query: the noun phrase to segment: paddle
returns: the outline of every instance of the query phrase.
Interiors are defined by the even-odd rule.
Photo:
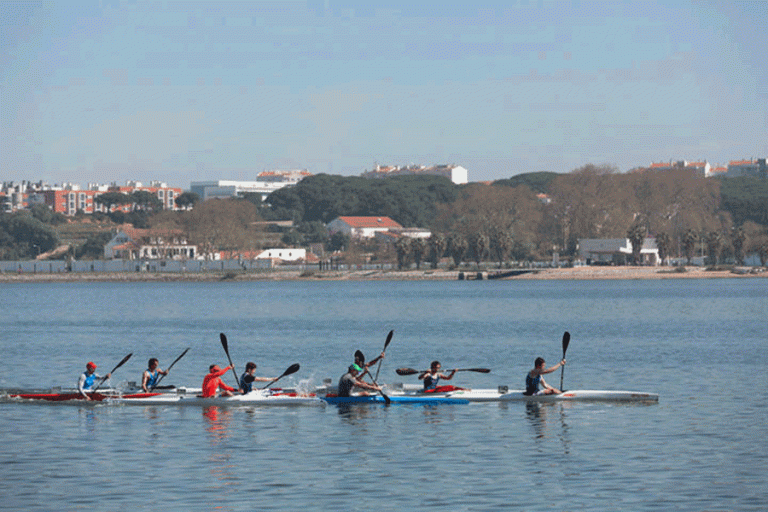
[[[149,392],[151,392],[158,386],[160,382],[167,373],[169,373],[171,369],[190,349],[191,348],[188,348],[182,352],[171,364],[167,369],[165,374],[161,374],[159,378],[157,380],[149,390]]]
[[[364,367],[365,358],[364,354],[360,350],[356,350],[355,355],[355,359],[361,361]],[[384,399],[387,406],[391,403],[391,399],[381,390],[378,390]],[[368,370],[368,368],[364,368],[361,374],[356,378],[363,378],[365,374]],[[368,372],[374,385],[378,386],[377,382],[373,375]],[[388,337],[385,346],[385,350],[387,344],[391,341],[392,331]]]
[[[222,346],[226,354],[231,367],[232,367],[232,371],[237,384],[236,385],[236,389],[240,389],[240,386],[238,378],[236,374],[234,366],[228,350],[228,343],[226,335],[224,333],[220,333],[220,338]]]
[[[567,331],[563,334],[562,343],[563,354],[562,359],[565,359],[566,352],[569,344],[570,338],[570,333]],[[562,366],[561,371],[560,390],[563,391],[563,380],[564,366]]]
[[[131,358],[132,354],[133,353],[130,353],[122,359],[113,369],[112,371],[107,374],[110,375],[113,373]],[[107,377],[103,377],[96,387],[92,390],[90,391],[94,392],[99,389],[102,384],[107,380]]]
[[[394,331],[392,330],[388,333],[382,353],[383,354],[384,354],[393,337]],[[374,380],[377,380],[382,362],[382,360],[379,360],[376,375]]]
[[[398,375],[405,376],[419,374],[428,373],[430,370],[419,371],[412,368],[400,368],[395,370]],[[456,372],[463,371],[468,371],[482,373],[490,373],[491,370],[486,368],[465,368],[463,369],[455,369]]]
[[[273,384],[278,380],[285,376],[295,373],[300,369],[300,364],[296,363],[289,367],[278,377],[269,382],[267,385],[261,388],[262,390],[266,389]]]

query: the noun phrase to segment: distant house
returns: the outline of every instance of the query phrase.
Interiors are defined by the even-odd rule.
[[[127,226],[122,226],[104,248],[104,259],[122,259],[126,260],[147,259],[159,259],[180,260],[195,259],[198,255],[197,246],[188,243],[182,232],[177,230],[163,230],[139,229]]]
[[[256,256],[257,259],[275,259],[283,261],[289,261],[293,262],[298,261],[302,261],[307,259],[307,254],[306,249],[300,248],[276,248],[274,249],[267,249],[263,251]]]
[[[341,232],[346,234],[352,238],[373,238],[377,232],[385,232],[391,230],[403,229],[403,226],[388,217],[367,217],[341,216],[327,224],[327,228],[330,234]]]
[[[619,239],[578,239],[580,258],[589,264],[613,264],[622,265],[627,264],[629,257],[632,253],[632,244],[628,238],[623,238]],[[655,238],[646,238],[640,252],[641,264],[646,265],[659,265],[659,256]]]

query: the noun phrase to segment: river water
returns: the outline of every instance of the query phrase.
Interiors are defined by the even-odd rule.
[[[768,355],[766,330],[768,279],[592,281],[101,283],[11,283],[0,288],[0,309],[2,313],[0,387],[71,387],[90,359],[105,374],[129,352],[135,354],[112,378],[113,385],[139,379],[149,357],[159,357],[163,368],[187,347],[191,349],[163,382],[199,387],[209,363],[227,364],[218,333],[227,333],[231,355],[240,369],[248,359],[257,362],[259,375],[276,377],[295,361],[303,368],[280,383],[312,387],[328,377],[336,381],[359,348],[370,359],[381,351],[388,331],[395,331],[378,379],[389,384],[418,381],[394,374],[396,367],[426,368],[436,358],[445,367],[490,367],[491,374],[462,372],[450,383],[467,387],[523,386],[524,376],[539,355],[552,365],[562,356],[561,339],[565,330],[572,334],[563,376],[565,388],[633,390],[660,393],[660,402],[652,405],[585,403],[527,405],[523,403],[417,406],[227,408],[28,405],[1,403],[0,510],[410,510],[765,510],[768,506]],[[560,371],[547,376],[551,384],[559,385]]]

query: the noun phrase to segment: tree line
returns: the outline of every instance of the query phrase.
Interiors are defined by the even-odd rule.
[[[431,176],[401,176],[385,179],[334,176],[321,174],[306,178],[295,186],[274,191],[263,203],[259,194],[248,194],[240,199],[200,201],[194,194],[186,193],[175,199],[183,211],[162,211],[153,198],[111,193],[97,196],[106,207],[133,203],[133,211],[95,215],[117,223],[130,222],[137,227],[159,227],[184,231],[189,240],[200,245],[202,253],[220,250],[253,251],[279,243],[289,246],[323,245],[327,251],[344,251],[351,260],[389,259],[403,266],[450,258],[457,266],[459,262],[549,260],[555,252],[564,258],[576,258],[579,238],[628,238],[634,242],[655,236],[661,257],[677,256],[689,258],[704,251],[710,262],[743,261],[746,254],[757,253],[763,258],[768,250],[768,180],[756,178],[703,178],[686,169],[619,173],[615,167],[587,165],[566,174],[540,173],[521,174],[489,184],[456,185],[446,178]],[[24,257],[55,243],[55,226],[39,218],[43,212],[39,211],[0,215],[0,258]],[[384,246],[373,241],[353,241],[340,234],[330,236],[324,225],[339,216],[387,216],[407,227],[427,228],[434,234],[426,240],[401,238],[396,244]],[[30,239],[29,234],[41,228],[30,219],[39,221],[53,238]],[[290,220],[293,226],[280,229],[269,221]]]

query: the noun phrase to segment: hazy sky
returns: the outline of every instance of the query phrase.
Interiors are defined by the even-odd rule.
[[[768,155],[768,8],[764,2],[495,2],[471,0],[351,2],[161,1],[16,2],[0,1],[0,180],[96,181],[159,180],[185,188],[194,180],[222,179],[253,180],[262,170],[303,168],[311,171],[354,176],[379,164],[458,164],[468,168],[470,181],[496,180],[531,171],[567,172],[586,163],[613,164],[621,170],[670,159],[707,160],[712,163]]]

